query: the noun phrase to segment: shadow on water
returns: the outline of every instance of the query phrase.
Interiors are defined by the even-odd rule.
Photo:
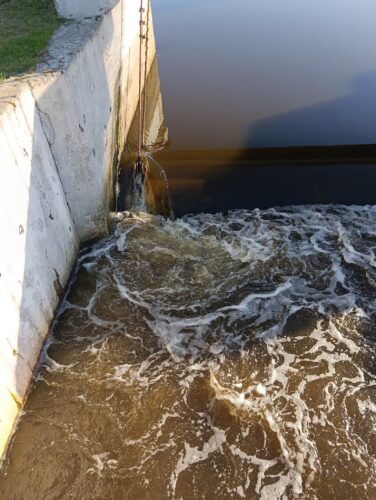
[[[374,144],[376,140],[376,72],[372,71],[357,75],[352,81],[353,92],[349,95],[329,102],[325,102],[261,120],[252,127],[246,141],[246,147],[272,147],[316,145],[363,144]]]
[[[184,161],[159,160],[165,169],[169,182],[171,196],[176,217],[188,213],[208,212],[212,213],[235,209],[266,208],[276,206],[311,204],[374,204],[376,200],[374,187],[376,182],[376,161],[368,162],[335,163],[323,162],[315,164],[302,161],[293,163],[271,162],[259,163],[240,158],[224,162],[219,159],[210,160],[204,159],[192,162]]]
[[[252,127],[242,150],[195,150],[179,151],[169,150],[159,153],[155,158],[161,163],[167,174],[174,211],[177,216],[189,213],[225,211],[231,209],[247,209],[306,204],[376,204],[375,184],[376,177],[376,93],[369,91],[376,86],[376,72],[359,75],[355,80],[355,92],[347,97],[273,117]],[[357,136],[357,124],[368,120],[369,144],[365,145],[356,142],[365,136]],[[308,138],[311,143],[313,137],[318,146],[306,146]],[[340,135],[341,143],[333,143]],[[340,131],[336,125],[340,121],[342,125]],[[254,144],[266,146],[252,148]]]

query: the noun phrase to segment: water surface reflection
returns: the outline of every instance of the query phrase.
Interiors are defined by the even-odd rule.
[[[373,0],[315,0],[207,0],[193,1],[155,0],[154,15],[160,59],[160,69],[163,91],[166,97],[165,110],[173,145],[176,149],[225,148],[330,144],[360,144],[376,142],[376,87],[375,82],[376,60],[374,55],[376,6]]]

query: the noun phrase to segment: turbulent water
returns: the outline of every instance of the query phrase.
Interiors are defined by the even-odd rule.
[[[144,214],[121,214],[114,234],[80,255],[77,274],[61,310],[38,377],[24,409],[6,466],[0,477],[0,498],[25,499],[204,499],[256,498],[267,499],[376,499],[376,377],[375,354],[376,330],[376,207],[308,206],[258,211],[235,211],[228,214],[186,216],[175,221]]]

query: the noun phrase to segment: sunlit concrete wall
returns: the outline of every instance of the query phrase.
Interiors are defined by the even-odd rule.
[[[103,14],[104,13],[116,5],[120,0],[55,0],[56,9],[60,16],[70,19],[81,19],[87,17],[91,17]]]
[[[40,67],[45,71],[41,77],[31,81],[32,88],[40,111],[43,115],[46,132],[80,239],[84,242],[107,233],[107,216],[111,199],[113,163],[117,145],[117,118],[120,99],[122,10],[119,3],[115,8],[99,20],[92,19],[64,26],[57,32],[52,41],[47,62]],[[75,48],[73,56],[69,55],[72,44]]]
[[[108,234],[107,220],[113,199],[115,167],[121,147],[125,141],[138,104],[139,31],[139,0],[122,0],[102,16],[75,21],[59,28],[52,40],[44,62],[35,74],[0,83],[0,227],[2,242],[0,249],[0,458],[4,450],[33,376],[43,343],[47,335],[60,297],[73,267],[80,243]],[[148,72],[155,55],[155,43],[151,29],[148,64]]]
[[[23,81],[0,86],[0,226],[1,230],[0,269],[0,454],[5,445],[33,375],[34,368],[64,286],[74,263],[78,249],[78,237],[56,168],[29,85]]]
[[[53,38],[49,52],[49,58],[41,68],[46,72],[42,79],[32,82],[33,92],[37,99],[39,108],[46,118],[49,134],[53,136],[51,147],[80,239],[83,242],[107,233],[107,217],[113,196],[113,157],[125,140],[138,103],[139,31],[139,0],[124,0],[99,20],[91,19],[62,27]],[[150,39],[148,57],[148,69],[155,55],[155,43],[150,16]],[[46,93],[45,87],[52,79],[54,83]]]
[[[120,110],[120,135],[124,144],[127,136],[138,105],[139,79],[138,71],[139,65],[139,15],[140,0],[124,0],[123,5],[123,23],[122,46],[122,56],[123,64],[121,82],[121,94],[123,98]],[[149,42],[147,68],[147,76],[149,73],[156,55],[156,47],[152,15],[152,11],[148,12],[149,4],[148,0],[144,0],[143,4],[145,9],[144,18],[145,23],[149,22]],[[141,77],[144,82],[144,69]],[[145,34],[147,24],[144,27]],[[150,95],[148,95],[148,103],[150,99]],[[129,22],[130,18],[134,21]]]

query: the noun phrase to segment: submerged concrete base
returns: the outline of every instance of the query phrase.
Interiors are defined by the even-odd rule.
[[[0,457],[4,451],[16,419],[23,403],[59,301],[75,261],[80,244],[107,234],[109,212],[114,200],[114,182],[119,150],[124,143],[138,103],[139,31],[139,0],[123,0],[101,17],[80,20],[62,26],[53,37],[45,61],[39,68],[39,73],[5,81],[0,86],[0,226],[2,241],[0,252],[0,309],[2,325],[0,332]],[[151,31],[148,69],[155,55],[154,37]],[[83,8],[86,2],[74,2]]]

